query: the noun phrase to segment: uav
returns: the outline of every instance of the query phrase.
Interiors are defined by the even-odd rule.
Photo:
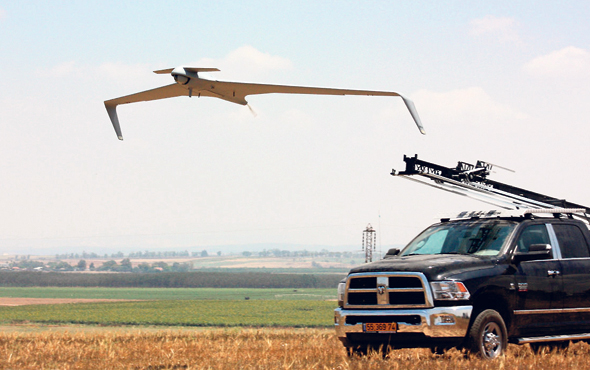
[[[413,102],[400,94],[395,92],[310,87],[248,83],[230,82],[205,79],[199,76],[199,72],[209,72],[220,71],[216,68],[201,68],[180,66],[180,67],[153,71],[157,74],[171,74],[175,81],[173,84],[109,100],[104,102],[114,128],[119,139],[123,140],[116,109],[117,105],[138,102],[156,100],[180,96],[214,97],[242,105],[248,104],[245,98],[248,95],[277,93],[292,94],[339,95],[393,96],[398,96],[402,98],[421,133],[426,134]]]

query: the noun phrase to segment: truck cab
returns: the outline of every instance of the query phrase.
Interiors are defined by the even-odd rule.
[[[464,212],[456,217],[444,219],[421,232],[403,250],[391,249],[382,260],[362,265],[352,269],[338,287],[338,307],[335,311],[335,326],[338,337],[350,352],[364,353],[369,349],[426,347],[438,352],[451,347],[464,348],[484,358],[495,358],[503,352],[509,342],[518,344],[590,339],[590,234],[586,223],[576,219],[565,209],[533,209],[510,211]]]

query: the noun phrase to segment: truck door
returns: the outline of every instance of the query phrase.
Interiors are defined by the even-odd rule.
[[[552,256],[548,259],[543,259],[520,262],[516,267],[515,280],[516,299],[515,320],[517,325],[521,330],[521,335],[528,336],[549,335],[557,331],[560,326],[552,318],[553,309],[561,308],[561,303],[559,295],[562,286],[561,267],[560,261]],[[527,253],[531,244],[551,244],[546,224],[532,224],[523,229],[516,241],[515,252],[522,253]]]
[[[561,254],[561,268],[560,272],[563,279],[563,289],[560,295],[563,309],[559,314],[558,318],[562,325],[564,330],[571,332],[585,332],[590,330],[590,250],[584,232],[577,224],[559,223],[554,223],[549,225],[554,231],[559,247]]]

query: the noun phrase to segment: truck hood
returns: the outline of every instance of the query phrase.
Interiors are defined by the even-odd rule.
[[[349,273],[382,272],[419,272],[424,273],[429,280],[441,280],[454,275],[464,273],[471,270],[478,269],[493,268],[497,263],[497,257],[490,257],[467,255],[455,255],[443,254],[441,255],[419,255],[389,258],[366,264],[353,268]]]

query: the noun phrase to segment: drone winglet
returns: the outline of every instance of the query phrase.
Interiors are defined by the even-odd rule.
[[[413,101],[401,95],[400,95],[409,111],[417,126],[420,132],[424,135],[426,134],[426,133],[419,116],[414,104]]]
[[[116,110],[116,105],[110,105],[105,102],[105,106],[106,108],[112,123],[117,136],[119,140],[123,140],[123,138],[118,118]]]

